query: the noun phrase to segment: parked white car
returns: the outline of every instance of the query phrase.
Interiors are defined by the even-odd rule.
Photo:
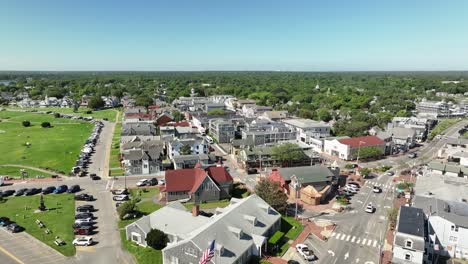
[[[309,250],[308,246],[304,244],[297,244],[296,247],[297,252],[306,260],[309,261],[311,261],[315,259],[315,254],[314,256],[313,251]]]
[[[114,201],[124,201],[129,200],[129,199],[128,195],[115,195],[113,198]]]
[[[365,211],[365,212],[370,213],[374,213],[375,209],[372,203],[370,203],[366,206]]]
[[[350,186],[345,186],[344,190],[348,191],[352,193],[357,193],[358,190],[357,189]]]
[[[161,185],[165,185],[166,184],[165,179],[160,179],[159,181],[158,179],[158,184]]]
[[[149,185],[149,183],[148,179],[143,179],[139,180],[136,184],[136,186],[140,187],[143,186]]]
[[[92,245],[93,241],[92,237],[88,236],[84,236],[86,237],[80,237],[73,240],[72,244],[75,246],[88,246]]]
[[[377,186],[373,186],[373,192],[376,193],[381,193],[382,191],[382,189],[381,188]]]
[[[92,223],[93,221],[93,219],[91,218],[83,218],[81,219],[77,219],[75,220],[75,224],[88,223]]]

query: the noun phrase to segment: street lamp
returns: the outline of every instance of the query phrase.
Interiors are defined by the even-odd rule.
[[[295,180],[294,181],[294,185],[293,187],[295,191],[295,219],[297,219],[298,211],[298,201],[299,191],[301,187],[300,180],[301,182],[302,178],[298,178],[296,175],[292,175],[291,179]]]
[[[361,145],[362,143],[366,143],[362,141],[359,141],[358,149],[358,153],[356,163],[358,166],[359,160],[360,151]]]

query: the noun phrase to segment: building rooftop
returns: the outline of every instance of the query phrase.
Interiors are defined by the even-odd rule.
[[[413,201],[413,206],[421,209],[428,215],[435,216],[439,216],[457,225],[463,227],[468,228],[468,204],[460,202],[448,201],[441,200],[433,197],[420,196],[416,195]]]
[[[277,169],[285,181],[290,181],[294,174],[298,178],[301,183],[309,183],[318,182],[331,181],[333,176],[338,176],[339,172],[338,171],[334,171],[327,167],[319,165],[313,166],[292,167],[286,168],[279,168]]]
[[[327,123],[321,121],[317,121],[309,119],[304,119],[299,118],[295,119],[285,119],[281,121],[283,122],[290,125],[304,129],[319,127],[329,127],[331,126]]]
[[[373,146],[378,145],[382,145],[386,143],[383,140],[376,136],[360,136],[362,137],[358,137],[348,138],[338,139],[339,142],[343,144],[348,145],[354,148],[363,147]]]
[[[425,233],[425,216],[423,210],[419,208],[404,206],[400,206],[399,217],[397,227],[397,232],[403,233],[420,237],[424,237]]]

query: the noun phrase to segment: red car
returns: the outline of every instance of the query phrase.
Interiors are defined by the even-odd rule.
[[[74,229],[75,236],[76,235],[87,235],[91,234],[92,228],[91,226],[80,226],[82,227],[78,227]]]

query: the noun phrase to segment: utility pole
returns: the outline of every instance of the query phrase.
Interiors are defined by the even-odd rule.
[[[362,141],[359,141],[358,152],[356,163],[358,166],[359,160],[360,151],[361,145],[362,143],[366,143]]]

